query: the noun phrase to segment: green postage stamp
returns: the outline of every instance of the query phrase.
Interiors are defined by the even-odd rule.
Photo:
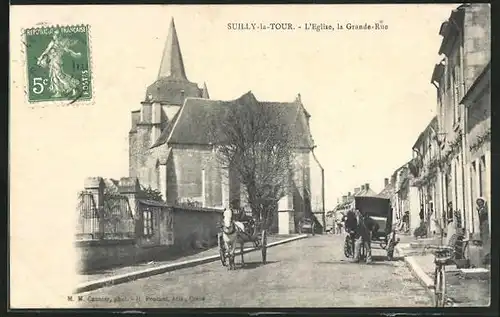
[[[92,75],[89,30],[89,25],[76,25],[58,26],[48,26],[26,29],[24,31],[27,72],[26,92],[30,103],[60,101],[71,103],[78,101],[87,101],[93,99]]]

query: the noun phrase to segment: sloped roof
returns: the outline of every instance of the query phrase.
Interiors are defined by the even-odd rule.
[[[161,145],[166,143],[169,136],[179,116],[180,112],[181,111],[177,111],[177,112],[172,119],[162,131],[160,135],[156,141],[150,148],[154,148]]]
[[[418,147],[422,142],[424,138],[431,130],[436,131],[437,131],[438,125],[438,121],[437,116],[434,116],[430,121],[426,127],[419,135],[412,148],[414,149]]]
[[[119,185],[119,181],[111,178],[106,178],[102,180],[104,181],[105,187],[109,189],[110,190],[118,191]]]
[[[201,97],[202,93],[197,84],[184,79],[178,79],[171,77],[162,77],[157,80],[147,88],[145,100],[156,101],[167,104],[182,105],[186,97]]]
[[[491,75],[491,59],[490,59],[480,74],[474,81],[474,82],[465,95],[462,99],[461,103],[468,107],[472,107],[472,101],[478,94],[482,89],[479,88],[487,82],[489,86],[490,85]]]
[[[182,56],[178,39],[177,32],[175,26],[174,19],[172,18],[170,23],[169,32],[165,43],[158,75],[158,79],[164,77],[170,77],[182,79],[187,80]]]
[[[168,204],[164,202],[151,200],[145,199],[138,199],[138,202],[145,205],[153,207],[169,207],[169,205]]]
[[[304,147],[308,148],[312,147],[313,142],[304,116],[300,114],[300,104],[293,102],[259,102],[255,97],[252,92],[248,92],[239,98],[231,101],[213,100],[197,98],[187,98],[179,114],[179,117],[174,125],[172,132],[168,140],[169,144],[204,144],[220,143],[224,142],[224,136],[221,132],[213,131],[213,119],[222,121],[226,119],[229,113],[227,107],[234,107],[237,105],[259,105],[268,107],[269,113],[275,117],[277,121],[289,127],[296,142],[298,147]]]
[[[375,192],[370,188],[366,189],[361,190],[353,196],[366,196],[373,197],[377,196],[376,192]]]
[[[392,184],[388,184],[377,196],[377,197],[384,198],[391,198],[393,196],[394,192],[394,186]]]
[[[186,97],[201,97],[203,94],[203,89],[200,89],[197,84],[190,82],[187,78],[174,21],[172,17],[164,48],[156,81],[147,88],[145,100],[152,101],[156,101],[168,104],[182,105]]]

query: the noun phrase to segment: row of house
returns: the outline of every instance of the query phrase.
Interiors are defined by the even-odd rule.
[[[412,147],[413,155],[412,159],[396,170],[392,176],[392,203],[396,219],[400,219],[406,211],[410,212],[410,229],[412,233],[421,224],[421,215],[427,223],[427,235],[444,235],[448,238],[455,232],[467,239],[479,241],[481,224],[475,201],[482,196],[488,203],[488,228],[491,222],[490,162],[491,154],[491,112],[490,89],[491,55],[490,4],[461,4],[440,27],[439,33],[442,37],[442,42],[438,52],[443,58],[434,68],[431,77],[431,82],[436,88],[436,114],[422,131]]]
[[[419,202],[423,206],[425,216],[432,212],[433,224],[445,227],[450,215],[447,208],[457,212],[456,225],[470,234],[478,233],[479,224],[475,206],[476,198],[483,197],[490,203],[490,144],[491,126],[490,75],[491,55],[490,6],[486,4],[460,5],[441,26],[439,33],[443,38],[438,53],[444,57],[434,68],[430,82],[436,87],[437,97],[436,115],[421,133],[412,148],[414,154],[412,162],[415,166],[416,176],[413,183],[418,189]]]
[[[490,189],[491,167],[491,106],[490,95],[491,49],[490,4],[463,4],[451,12],[449,19],[441,24],[439,32],[443,39],[438,52],[443,58],[434,68],[429,82],[436,87],[436,113],[419,135],[412,147],[412,158],[394,171],[390,178],[385,179],[384,189],[376,196],[391,199],[394,223],[401,222],[405,213],[409,213],[409,227],[411,234],[420,227],[423,219],[427,236],[442,235],[449,239],[454,233],[462,235],[466,239],[480,241],[480,228],[491,228],[491,193]],[[488,226],[482,226],[476,206],[476,200],[481,197],[488,202]],[[349,205],[352,195],[342,197],[334,211],[330,212],[331,216]],[[356,188],[353,195],[358,195]]]
[[[326,214],[327,220],[328,223],[333,225],[333,222],[337,219],[341,219],[342,217],[347,211],[351,207],[354,197],[365,196],[377,196],[377,193],[371,188],[369,183],[365,183],[358,187],[354,188],[352,192],[348,192],[347,195],[343,195],[342,197],[337,200],[337,204],[335,208]],[[388,183],[388,179],[385,179],[385,182]]]

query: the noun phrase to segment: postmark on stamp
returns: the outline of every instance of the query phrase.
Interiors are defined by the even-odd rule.
[[[58,26],[43,26],[24,30],[27,74],[26,91],[29,103],[60,101],[71,103],[78,101],[87,101],[93,99],[93,88],[89,31],[89,25],[78,25]]]

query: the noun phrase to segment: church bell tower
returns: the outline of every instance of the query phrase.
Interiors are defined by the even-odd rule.
[[[129,133],[129,176],[138,177],[142,183],[150,184],[153,178],[151,170],[155,168],[151,162],[156,162],[156,158],[150,158],[154,153],[151,149],[158,146],[165,146],[166,138],[162,137],[162,133],[166,132],[175,123],[176,115],[180,110],[186,97],[209,98],[208,91],[205,83],[201,89],[196,83],[190,82],[187,78],[175,24],[172,17],[160,62],[156,80],[147,87],[145,97],[139,110],[132,111],[132,127]]]

